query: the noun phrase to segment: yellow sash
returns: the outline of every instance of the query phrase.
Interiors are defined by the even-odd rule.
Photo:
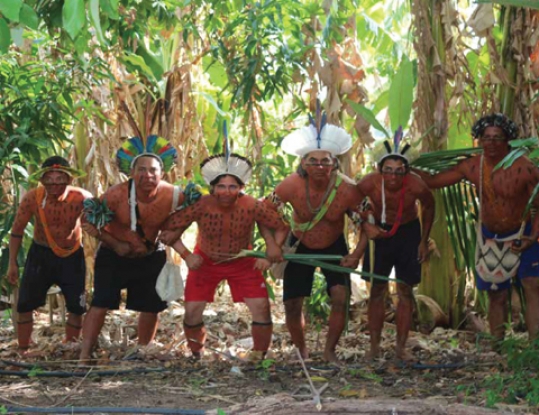
[[[44,230],[48,245],[52,250],[55,255],[62,258],[68,257],[79,249],[81,245],[81,237],[79,236],[75,242],[74,246],[70,248],[63,248],[58,245],[53,238],[51,234],[48,226],[44,209],[42,206],[42,203],[45,197],[45,191],[44,187],[39,186],[36,190],[36,198],[39,217]]]

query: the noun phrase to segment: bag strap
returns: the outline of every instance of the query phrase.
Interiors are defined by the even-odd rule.
[[[291,228],[295,231],[307,232],[315,227],[318,223],[325,215],[329,209],[331,204],[335,198],[338,188],[342,182],[342,176],[338,175],[332,190],[329,195],[324,204],[320,210],[313,219],[309,222],[300,224],[296,224],[292,216],[290,220]]]
[[[174,186],[173,195],[173,197],[171,209],[171,213],[175,212],[178,207],[178,204],[181,191],[181,186]]]

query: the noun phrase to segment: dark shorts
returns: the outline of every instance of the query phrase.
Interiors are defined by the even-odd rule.
[[[539,277],[539,244],[536,240],[534,244],[524,251],[522,253],[520,257],[520,264],[517,273],[515,281],[518,285],[523,278],[534,277]],[[477,273],[475,273],[476,279],[476,288],[483,291],[487,291],[492,289],[492,283],[482,280]],[[486,227],[482,226],[483,235],[488,238],[503,238],[506,236],[514,234],[516,232],[511,232],[506,235],[498,235],[491,233]],[[505,282],[496,284],[498,290],[509,289],[512,280],[509,279]],[[524,235],[529,235],[531,231],[531,223],[527,222],[524,232]]]
[[[85,279],[86,269],[83,249],[81,248],[68,257],[62,258],[55,255],[51,249],[33,242],[28,253],[21,283],[17,308],[18,313],[30,312],[46,304],[46,297],[48,289],[54,284],[59,286],[65,298],[67,310],[76,315],[82,315],[86,310],[85,287]]]
[[[312,266],[289,262],[286,267],[284,273],[283,301],[300,297],[310,297],[314,278],[314,272],[316,267]],[[348,248],[343,234],[330,246],[323,249],[311,249],[300,243],[295,253],[302,254],[325,254],[348,255]],[[327,291],[331,297],[330,289],[335,286],[340,285],[350,287],[350,274],[325,270],[321,270],[326,279]],[[292,236],[291,245],[298,241],[296,237]],[[338,265],[340,261],[326,261]]]
[[[128,258],[119,256],[112,250],[101,246],[96,255],[94,277],[94,294],[91,306],[118,310],[121,298],[121,289],[127,288],[127,295],[126,308],[134,311],[157,313],[167,308],[167,303],[161,300],[156,291],[155,287],[157,278],[166,262],[166,250],[158,250],[143,258]]]
[[[401,225],[395,235],[389,238],[383,238],[374,240],[374,265],[372,273],[387,277],[389,276],[393,268],[395,269],[396,278],[412,286],[418,284],[421,280],[421,265],[418,260],[418,250],[421,239],[421,229],[419,220],[417,219]],[[362,270],[366,272],[371,272],[370,256],[370,247],[368,246],[365,253]],[[382,284],[387,282],[373,278],[373,283],[378,284]],[[361,277],[365,280],[370,281],[370,277]],[[391,228],[388,224],[386,229]]]

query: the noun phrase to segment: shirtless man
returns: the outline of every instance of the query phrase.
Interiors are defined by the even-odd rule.
[[[162,246],[156,243],[158,233],[174,208],[183,203],[184,195],[179,195],[177,203],[174,199],[174,186],[162,180],[165,164],[160,156],[148,152],[137,156],[131,162],[130,180],[112,187],[106,191],[102,197],[114,215],[111,222],[101,231],[89,224],[84,224],[84,229],[101,241],[95,260],[94,283],[94,294],[91,307],[85,318],[83,326],[83,340],[80,358],[81,362],[89,360],[109,309],[119,309],[121,289],[127,288],[128,292],[126,307],[140,312],[138,324],[138,344],[147,345],[153,340],[156,333],[158,321],[158,313],[167,307],[166,302],[162,301],[155,290],[156,280],[166,261],[166,253]],[[130,209],[131,205],[136,202],[136,211]]]
[[[9,246],[9,266],[7,276],[9,282],[13,285],[19,285],[19,269],[17,258],[20,249],[25,228],[33,216],[35,222],[33,240],[27,258],[22,279],[17,309],[19,314],[17,335],[19,351],[24,355],[28,351],[33,327],[32,311],[45,304],[47,291],[54,284],[58,285],[66,299],[67,308],[69,313],[65,328],[66,341],[74,341],[79,337],[85,308],[85,265],[84,254],[81,244],[82,231],[80,218],[83,210],[83,200],[93,196],[81,188],[70,186],[74,177],[84,175],[70,168],[68,161],[58,155],[47,159],[40,170],[32,176],[38,178],[42,186],[31,190],[23,197],[12,228]]]
[[[272,324],[267,290],[261,270],[269,268],[269,261],[251,258],[230,259],[250,247],[255,223],[269,230],[275,230],[275,240],[284,240],[289,229],[274,209],[250,196],[243,193],[244,186],[251,174],[251,164],[243,157],[232,154],[227,162],[224,155],[210,157],[201,164],[201,173],[210,187],[210,195],[203,196],[198,202],[174,214],[167,222],[162,233],[161,239],[175,248],[186,262],[189,269],[185,290],[185,304],[184,329],[191,352],[195,358],[200,358],[203,352],[206,335],[203,319],[203,312],[207,303],[212,302],[217,285],[223,280],[228,280],[234,302],[245,302],[252,315],[253,359],[262,359],[271,344]],[[196,245],[194,252],[190,252],[178,238],[194,221],[199,225]],[[280,259],[282,254],[274,239],[265,237],[268,256]]]
[[[530,338],[537,338],[539,331],[539,259],[539,245],[537,241],[539,234],[539,215],[525,218],[522,217],[533,190],[539,181],[539,169],[525,156],[519,157],[509,168],[492,169],[511,151],[507,141],[518,138],[518,128],[515,123],[503,114],[490,114],[478,120],[472,128],[472,137],[477,138],[483,150],[482,156],[471,157],[448,170],[432,176],[422,172],[418,172],[432,189],[451,185],[465,179],[473,183],[478,191],[482,189],[480,210],[483,235],[478,235],[481,241],[485,238],[498,240],[510,235],[514,235],[513,239],[517,239],[522,219],[528,222],[524,235],[518,243],[509,242],[503,255],[503,259],[509,259],[512,251],[520,253],[520,266],[517,273],[518,280],[523,285],[526,299],[526,322]],[[489,303],[488,315],[491,334],[497,339],[503,339],[505,331],[504,323],[508,314],[508,289],[511,283],[510,274],[505,282],[493,284],[476,275],[477,289],[488,291]],[[501,266],[482,276],[487,279],[501,272],[505,273]],[[534,200],[535,208],[539,207],[539,197]],[[500,258],[495,263],[502,263]]]
[[[421,263],[428,258],[428,240],[434,217],[434,198],[426,184],[418,176],[409,173],[409,162],[403,154],[407,149],[403,148],[404,152],[393,151],[383,156],[378,163],[378,171],[365,176],[358,184],[359,190],[370,198],[376,226],[364,224],[365,229],[372,227],[367,234],[374,239],[374,264],[371,264],[371,255],[368,247],[364,258],[363,270],[387,277],[395,267],[396,278],[404,283],[397,283],[398,303],[396,314],[397,329],[396,354],[398,359],[406,360],[411,358],[405,347],[412,321],[413,303],[413,286],[419,283],[421,278]],[[387,282],[373,279],[368,308],[368,323],[370,334],[370,350],[367,354],[367,358],[377,358],[380,354],[380,343],[385,314],[385,299],[388,286]],[[422,222],[422,230],[418,217],[417,201],[421,202]]]
[[[312,120],[312,124],[293,132],[283,140],[282,147],[285,152],[301,157],[301,164],[297,171],[283,180],[266,200],[275,204],[280,211],[285,203],[290,203],[293,209],[291,246],[300,241],[296,253],[319,254],[335,254],[344,256],[341,265],[352,268],[357,267],[362,251],[359,244],[355,251],[350,254],[343,234],[345,214],[355,210],[360,204],[363,198],[352,181],[339,173],[337,156],[345,153],[351,148],[351,137],[341,128]],[[302,310],[304,298],[310,296],[313,282],[315,267],[289,262],[284,271],[283,301],[285,305],[286,323],[293,342],[304,359],[309,357],[304,335],[305,322]],[[338,341],[345,325],[347,304],[349,298],[350,274],[321,270],[326,278],[328,295],[331,299],[331,312],[329,317],[327,338],[324,353],[324,359],[334,363],[339,363],[335,352]]]

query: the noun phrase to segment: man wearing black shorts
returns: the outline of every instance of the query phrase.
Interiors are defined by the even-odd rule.
[[[121,289],[127,288],[127,308],[140,312],[138,324],[138,344],[147,345],[155,338],[158,322],[158,313],[164,310],[167,305],[158,295],[155,288],[157,279],[166,261],[165,249],[157,243],[157,236],[172,210],[183,203],[184,195],[178,193],[174,186],[161,179],[166,169],[171,168],[175,164],[176,151],[165,139],[150,135],[143,143],[138,136],[127,140],[117,154],[117,161],[121,171],[130,175],[130,180],[109,188],[102,197],[114,215],[111,221],[100,231],[88,223],[83,225],[86,231],[101,241],[95,260],[94,295],[90,309],[85,318],[83,328],[83,338],[80,361],[89,361],[109,309],[119,308]],[[146,150],[137,153],[138,148]]]
[[[39,180],[40,186],[27,192],[21,202],[12,228],[9,246],[9,266],[7,276],[10,283],[16,286],[19,282],[19,269],[17,258],[22,242],[24,231],[29,221],[34,217],[34,230],[33,241],[28,254],[21,283],[17,308],[18,314],[17,330],[19,351],[25,355],[29,349],[33,323],[32,311],[45,304],[48,289],[55,283],[60,287],[65,298],[67,307],[69,313],[65,329],[67,341],[76,340],[80,335],[82,319],[85,309],[85,265],[84,254],[81,243],[82,232],[80,219],[83,211],[83,201],[93,195],[85,190],[71,185],[73,179],[84,174],[69,167],[69,163],[63,157],[55,156],[49,158],[43,163],[42,168],[31,176],[30,180]]]
[[[290,224],[293,236],[293,243],[299,239],[298,253],[338,254],[344,256],[341,265],[352,268],[356,267],[360,257],[355,252],[349,255],[343,234],[345,214],[360,205],[362,197],[353,181],[338,172],[338,160],[336,156],[346,153],[350,148],[352,143],[350,135],[343,129],[325,122],[325,117],[318,112],[317,117],[310,125],[297,130],[285,137],[281,144],[284,152],[301,157],[301,164],[297,171],[283,180],[267,200],[278,207],[288,203],[292,206],[293,212]],[[304,297],[310,296],[312,287],[314,268],[289,262],[285,268],[283,297],[286,315],[286,323],[293,342],[304,359],[309,356],[304,334],[305,322],[302,311]],[[349,298],[350,277],[349,273],[338,273],[323,271],[327,282],[327,289],[331,302],[331,309],[324,355],[326,361],[339,364],[335,348],[345,325],[347,305]]]
[[[394,267],[398,281],[397,290],[399,300],[396,313],[397,327],[396,355],[398,359],[406,360],[412,357],[405,349],[406,342],[412,321],[413,301],[413,286],[419,283],[421,278],[421,263],[428,258],[428,240],[434,217],[434,198],[426,184],[416,175],[409,172],[409,162],[404,154],[409,146],[405,146],[399,152],[398,144],[402,135],[402,130],[397,131],[396,147],[392,151],[387,141],[385,145],[389,151],[378,161],[378,171],[365,176],[358,184],[359,191],[370,198],[372,205],[371,213],[376,224],[363,223],[363,228],[368,236],[375,239],[373,254],[367,249],[363,266],[364,271],[388,277]],[[388,282],[372,281],[368,312],[371,349],[367,354],[367,358],[375,358],[380,356],[380,343],[385,314],[385,299]],[[418,218],[417,201],[421,202],[422,222],[422,231]]]

